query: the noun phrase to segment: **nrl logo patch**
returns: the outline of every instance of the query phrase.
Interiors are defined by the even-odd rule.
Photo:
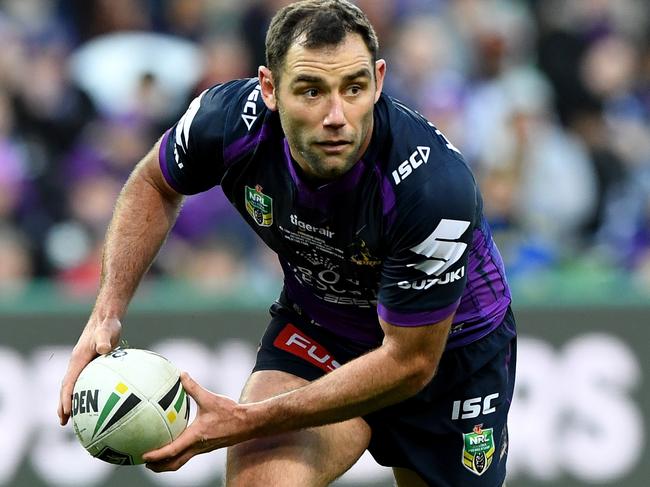
[[[495,451],[495,447],[493,435],[493,428],[486,429],[482,429],[482,424],[474,426],[472,433],[463,434],[464,444],[462,462],[465,468],[466,468],[480,477],[491,465]]]
[[[245,206],[247,211],[259,226],[268,227],[273,224],[273,202],[272,198],[262,193],[262,189],[260,185],[256,185],[256,188],[245,186]]]

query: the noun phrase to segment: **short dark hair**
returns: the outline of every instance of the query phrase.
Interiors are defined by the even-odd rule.
[[[328,46],[337,46],[344,40],[347,34],[352,33],[359,34],[363,39],[370,52],[374,64],[377,59],[379,47],[377,35],[365,13],[358,7],[346,0],[303,0],[291,4],[283,8],[276,13],[272,20],[266,36],[266,60],[267,66],[273,73],[277,82],[288,51],[291,46],[299,37],[304,36],[303,46],[310,49]]]

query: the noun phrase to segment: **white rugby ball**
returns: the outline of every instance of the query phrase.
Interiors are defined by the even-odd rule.
[[[126,465],[143,464],[142,454],[165,445],[176,439],[187,426],[189,415],[189,399],[180,382],[180,371],[168,360],[154,352],[138,349],[118,348],[108,354],[98,357],[88,364],[79,376],[73,391],[72,420],[74,431],[81,444],[92,456],[113,464]]]

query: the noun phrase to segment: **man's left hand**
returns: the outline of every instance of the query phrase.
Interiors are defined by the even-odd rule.
[[[181,434],[177,439],[162,448],[148,452],[143,456],[147,467],[155,472],[172,471],[177,470],[190,460],[193,456],[231,445],[242,440],[242,431],[243,424],[236,412],[240,406],[234,401],[227,397],[215,394],[205,389],[183,372],[181,376],[181,382],[186,391],[195,401],[198,407],[197,417]]]

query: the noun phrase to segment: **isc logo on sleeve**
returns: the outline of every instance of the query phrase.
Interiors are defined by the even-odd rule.
[[[401,163],[396,170],[391,173],[396,185],[398,185],[412,173],[412,172],[423,164],[428,162],[431,149],[426,146],[418,146],[416,150],[411,154],[409,158]]]
[[[411,175],[413,171],[422,165],[428,162],[431,150],[430,146],[417,146],[417,149],[410,155],[408,159],[402,162],[391,174],[396,185],[399,185],[404,180]],[[435,131],[436,135],[443,139],[446,147],[450,150],[458,154],[462,154],[445,136],[440,130],[435,129],[434,125],[429,122],[428,123]]]

